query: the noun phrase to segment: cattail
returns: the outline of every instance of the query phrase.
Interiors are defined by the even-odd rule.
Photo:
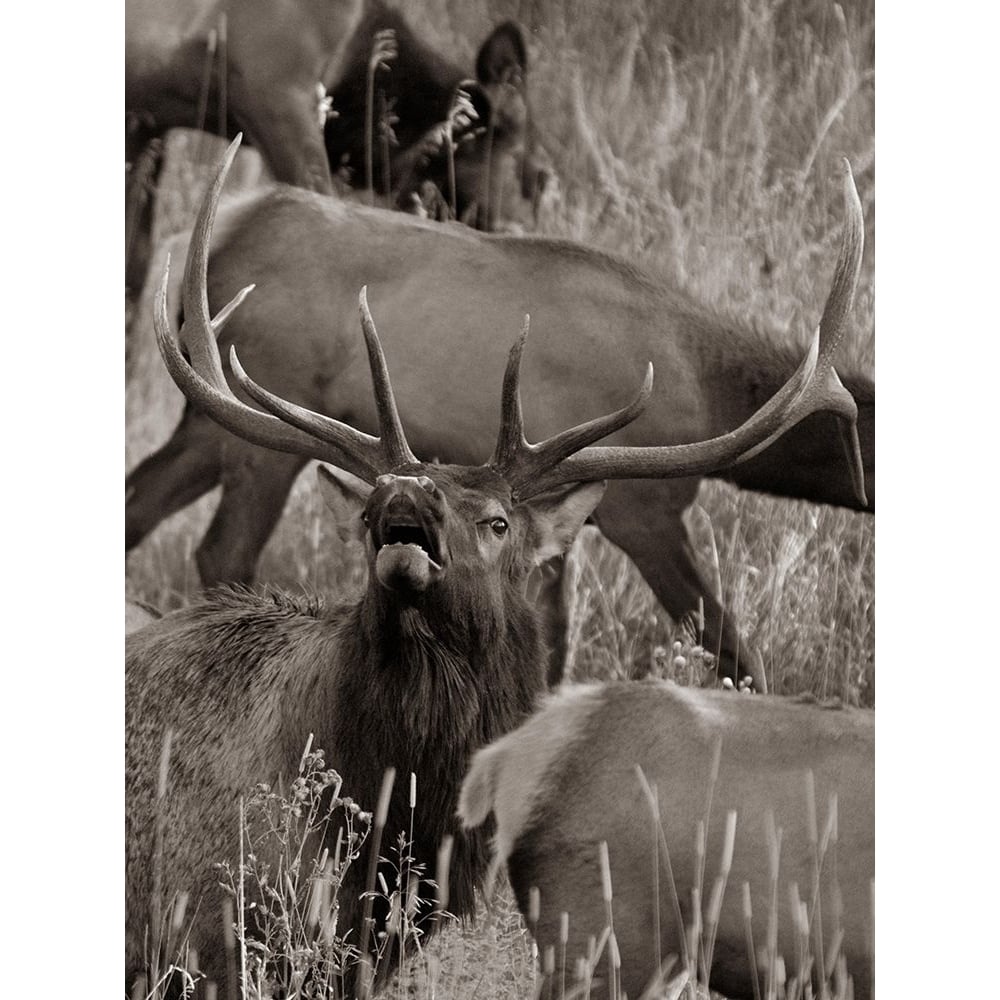
[[[227,896],[222,901],[223,941],[226,959],[227,977],[227,991],[229,1000],[236,1000],[238,983],[235,950],[234,915],[232,900]],[[241,943],[245,939],[241,933]]]
[[[306,762],[311,750],[314,735],[311,731],[308,735],[304,749],[298,765],[298,772],[301,776],[304,773]]]
[[[566,968],[567,950],[569,935],[569,913],[563,910],[560,914],[559,942],[560,948],[560,960],[559,964],[560,972],[560,983],[558,995],[560,998],[565,996]]]
[[[438,850],[436,871],[437,893],[437,908],[440,914],[447,910],[450,891],[449,880],[450,876],[451,856],[453,848],[453,837],[449,835],[443,838]]]
[[[608,850],[608,845],[606,841],[602,841],[599,845],[599,861],[601,870],[602,892],[602,899],[609,908],[612,901],[612,888],[609,857]]]
[[[555,969],[555,960],[554,945],[547,945],[544,950],[542,958],[542,972],[546,975],[551,975]]]
[[[368,63],[365,112],[365,131],[366,189],[370,206],[374,204],[373,167],[373,154],[374,82],[377,71],[390,69],[389,64],[397,57],[398,51],[394,29],[384,29],[376,33]]]
[[[529,890],[529,901],[527,919],[530,924],[537,924],[540,914],[540,891],[537,886],[532,886]]]
[[[749,882],[742,882],[742,912],[744,924],[744,936],[747,952],[748,963],[751,971],[751,981],[755,1000],[761,1000],[758,970],[752,928],[752,904]]]
[[[444,126],[444,136],[448,167],[450,207],[453,218],[458,218],[457,199],[457,188],[454,157],[455,146],[454,135],[456,127],[464,128],[479,117],[471,101],[469,94],[461,88],[457,88],[454,95]]]
[[[808,844],[815,850],[818,844],[818,834],[815,795],[815,779],[812,769],[808,768],[805,772],[806,813],[808,837]]]
[[[386,769],[382,785],[380,791],[375,817],[374,824],[377,830],[383,829],[385,825],[395,777],[395,767],[390,767]]]
[[[190,894],[186,891],[180,891],[175,901],[171,918],[171,928],[173,932],[178,933],[181,931]]]

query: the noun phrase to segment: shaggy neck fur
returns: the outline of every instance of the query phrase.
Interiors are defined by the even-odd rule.
[[[392,857],[399,833],[415,832],[411,853],[428,878],[434,878],[438,845],[447,833],[456,837],[451,870],[449,911],[462,916],[472,913],[474,885],[480,882],[488,864],[488,830],[469,835],[460,833],[455,817],[458,790],[473,751],[517,726],[533,709],[543,687],[543,650],[534,612],[511,582],[506,582],[500,599],[462,580],[449,579],[415,602],[402,602],[372,579],[363,602],[349,611],[338,627],[341,661],[346,667],[329,687],[329,703],[319,712],[316,745],[337,749],[332,763],[348,778],[343,792],[373,810],[386,767],[396,767],[396,778],[381,854]],[[353,866],[354,884],[346,887],[349,894],[358,894],[366,866]],[[416,773],[416,806],[411,818],[409,797],[410,773]],[[433,892],[426,887],[421,898],[433,899]]]

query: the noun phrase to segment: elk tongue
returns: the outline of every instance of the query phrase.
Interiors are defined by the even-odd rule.
[[[426,589],[440,568],[433,564],[425,550],[416,544],[389,544],[379,549],[376,558],[376,575],[382,586],[395,591],[401,590],[422,591]]]

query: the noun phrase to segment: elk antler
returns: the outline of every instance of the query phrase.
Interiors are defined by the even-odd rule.
[[[810,413],[821,410],[831,411],[839,418],[851,461],[852,480],[860,500],[864,501],[863,469],[856,423],[858,407],[833,370],[833,357],[843,336],[845,321],[852,307],[860,272],[864,231],[861,207],[849,165],[845,158],[844,193],[846,216],[840,253],[823,314],[806,357],[786,384],[742,425],[728,433],[701,442],[672,446],[629,447],[588,445],[635,419],[643,411],[652,386],[651,364],[641,391],[631,405],[607,416],[581,424],[535,445],[529,444],[523,436],[519,387],[519,369],[528,323],[510,353],[503,389],[501,429],[496,450],[490,464],[505,476],[516,498],[523,500],[570,482],[634,478],[669,478],[706,474],[751,458]]]
[[[642,413],[651,394],[653,382],[653,365],[648,364],[644,382],[638,394],[631,404],[610,414],[580,424],[537,444],[530,444],[524,436],[519,384],[521,359],[530,324],[530,317],[526,315],[521,333],[510,352],[503,382],[500,431],[494,454],[488,464],[502,474],[513,487],[515,483],[526,484],[572,455],[630,423]],[[518,495],[527,495],[522,488]],[[532,489],[530,495],[540,492]]]
[[[173,379],[188,399],[227,429],[248,441],[265,447],[327,461],[373,484],[379,475],[407,462],[417,462],[405,440],[382,350],[367,304],[365,288],[360,293],[360,312],[374,386],[381,437],[374,437],[333,419],[281,399],[252,381],[243,369],[232,346],[230,360],[234,378],[244,391],[270,413],[262,413],[238,399],[225,380],[216,339],[227,320],[255,286],[244,287],[212,320],[207,297],[207,268],[210,238],[221,192],[242,137],[238,135],[230,146],[201,205],[193,231],[184,276],[183,299],[185,321],[180,334],[191,360],[186,361],[170,329],[166,299],[169,259],[155,301],[154,326],[161,355]]]

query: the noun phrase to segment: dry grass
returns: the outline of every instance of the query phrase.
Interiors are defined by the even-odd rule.
[[[424,0],[406,7],[423,31],[468,64],[492,23],[511,15],[531,28],[531,76],[539,133],[559,172],[563,198],[544,221],[544,230],[608,248],[668,275],[723,311],[803,343],[826,287],[840,231],[840,208],[832,171],[841,153],[851,158],[865,211],[867,245],[847,364],[873,365],[874,101],[872,73],[874,14],[871,0],[839,6],[824,0],[796,3],[767,0],[600,4]],[[743,639],[761,651],[772,689],[874,705],[874,518],[861,514],[741,492],[721,483],[706,480],[688,518],[701,563],[740,624]],[[578,639],[577,675],[607,677],[628,662],[639,672],[669,665],[677,631],[623,555],[599,538],[587,537],[576,546],[580,578],[572,622]],[[298,481],[281,524],[264,552],[259,575],[293,590],[343,591],[361,585],[364,569],[357,555],[343,550],[307,470]],[[487,932],[449,934],[433,947],[455,976],[438,996],[530,997],[534,977],[527,944],[508,903]],[[198,587],[190,552],[207,525],[215,498],[211,495],[161,525],[128,559],[128,592],[165,610],[183,604]],[[166,382],[150,341],[134,345],[126,407],[128,468],[167,438],[179,411],[179,399]],[[164,192],[168,228],[179,228],[191,198],[181,180]],[[426,984],[409,995],[433,996]]]

